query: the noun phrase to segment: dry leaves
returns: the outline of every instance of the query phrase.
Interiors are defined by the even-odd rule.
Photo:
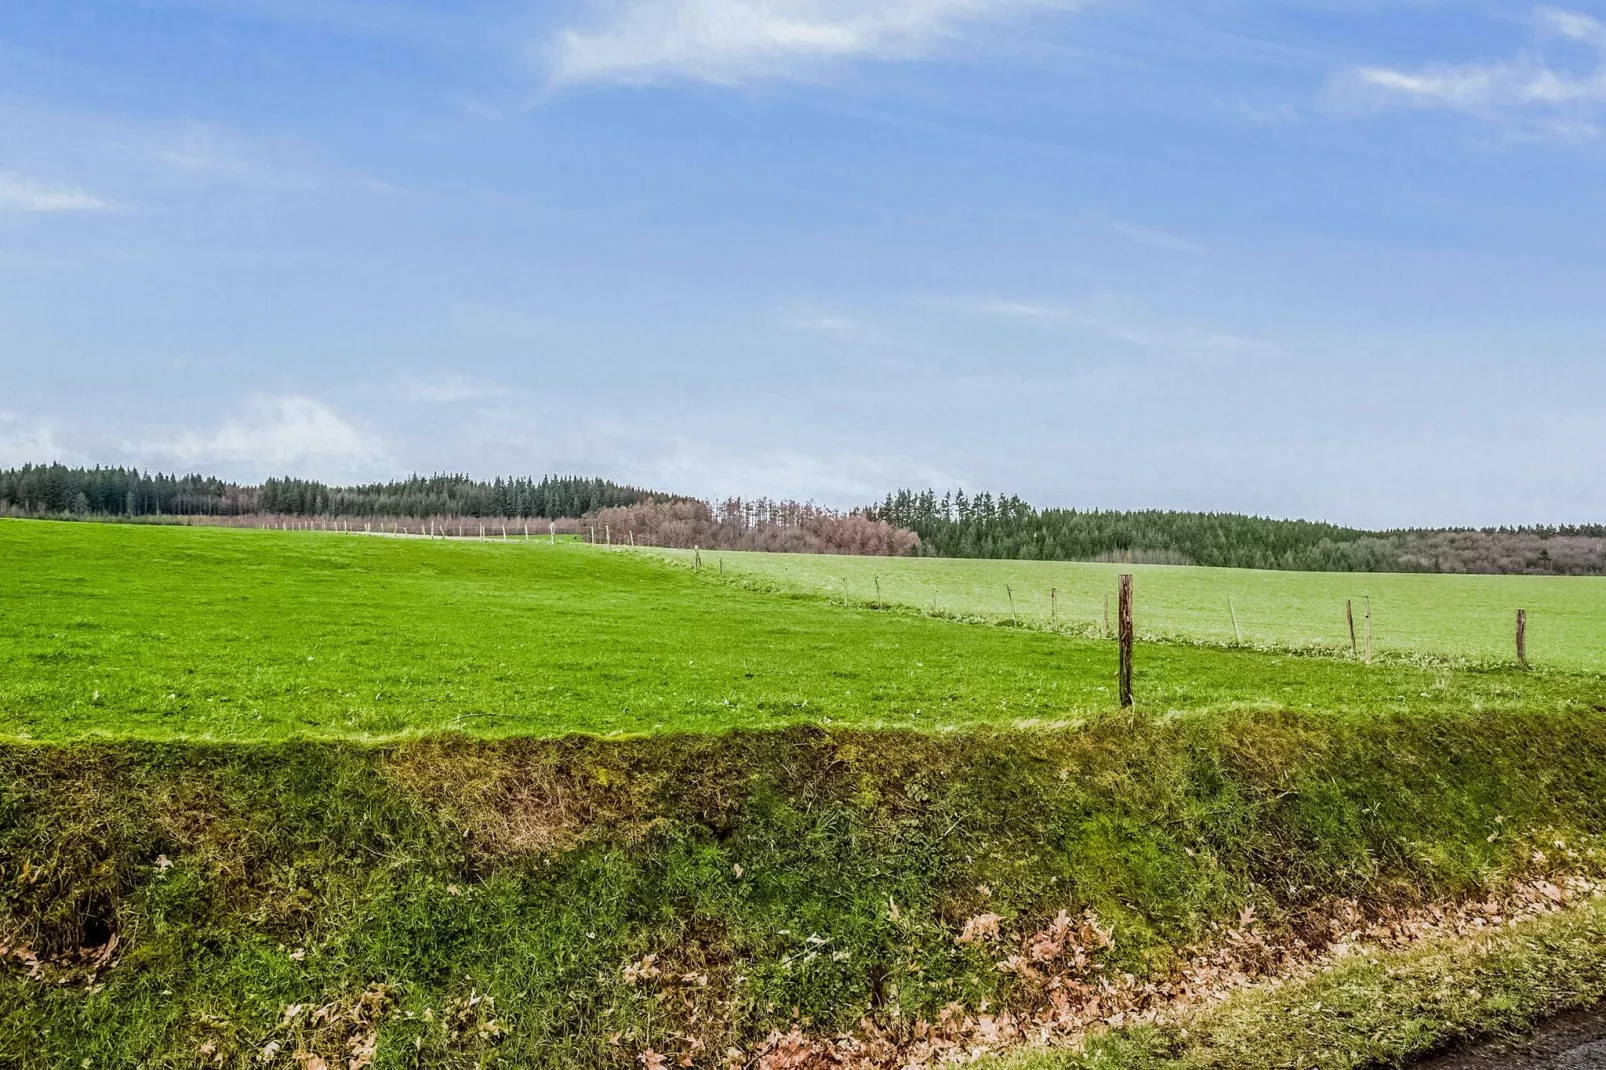
[[[1555,877],[1516,884],[1501,895],[1470,903],[1382,911],[1368,918],[1357,903],[1341,899],[1328,905],[1328,937],[1318,949],[1296,938],[1275,939],[1264,930],[1254,908],[1248,907],[1206,947],[1197,948],[1171,976],[1140,983],[1132,975],[1108,970],[1100,953],[1113,945],[1113,933],[1090,911],[1076,917],[1062,910],[1045,928],[1021,937],[1015,950],[996,963],[999,971],[1016,974],[1022,983],[1020,1009],[985,1010],[952,1003],[930,1021],[884,1025],[866,1019],[850,1034],[812,1037],[795,1024],[788,1032],[774,1032],[752,1051],[727,1050],[726,1070],[912,1070],[973,1060],[981,1055],[1027,1045],[1074,1045],[1096,1030],[1184,1018],[1240,989],[1272,977],[1286,979],[1309,976],[1335,963],[1362,945],[1394,949],[1437,936],[1468,934],[1557,911],[1582,898],[1606,894],[1606,883],[1578,876]],[[996,915],[983,914],[969,919],[955,940],[967,944],[1003,938]]]
[[[658,957],[655,953],[648,953],[636,962],[626,964],[621,971],[621,975],[625,983],[632,985],[657,978],[661,972],[656,965]]]
[[[74,950],[51,959],[42,959],[27,945],[11,946],[0,944],[0,965],[9,959],[24,967],[26,978],[43,984],[62,985],[81,983],[94,990],[101,973],[117,965],[115,954],[120,944],[120,936],[114,932],[104,944]]]
[[[982,913],[968,919],[956,941],[961,944],[976,942],[986,939],[996,939],[1000,936],[999,924],[1003,919],[995,913]]]

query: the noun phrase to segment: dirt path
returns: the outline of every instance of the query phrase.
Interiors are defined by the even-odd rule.
[[[1588,1009],[1561,1016],[1544,1024],[1529,1037],[1496,1041],[1468,1049],[1450,1052],[1418,1064],[1414,1070],[1606,1070],[1606,1003]]]

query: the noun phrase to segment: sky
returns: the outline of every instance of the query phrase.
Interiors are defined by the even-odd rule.
[[[353,482],[432,472],[590,474],[703,496],[772,495],[853,507],[901,486],[1013,492],[1039,505],[1233,510],[1373,527],[1606,521],[1606,7],[1387,0],[101,0],[0,0],[0,465],[53,461]]]

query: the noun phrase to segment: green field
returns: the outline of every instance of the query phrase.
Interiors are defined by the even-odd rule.
[[[1106,595],[1113,618],[1116,575],[1133,572],[1138,633],[1226,644],[1349,651],[1344,602],[1353,601],[1359,645],[1364,643],[1364,607],[1370,598],[1374,651],[1494,661],[1513,661],[1515,609],[1527,609],[1528,660],[1535,665],[1606,673],[1606,578],[1364,573],[1309,573],[1181,566],[921,558],[879,558],[706,551],[704,565],[732,577],[861,602],[879,602],[962,616],[1047,623],[1051,613],[1050,589],[1057,588],[1055,617],[1066,628],[1103,630]],[[650,550],[685,565],[690,551]]]
[[[1380,650],[1448,655],[1357,660],[1282,649],[1316,637],[1285,632],[1272,649],[1227,645],[1219,629],[1160,628],[1150,615],[1172,581],[1176,606],[1202,613],[1227,589],[1249,630],[1257,573],[1138,569],[1144,630],[1217,640],[1138,644],[1135,713],[1116,708],[1114,643],[1088,629],[1115,568],[707,554],[698,572],[679,558],[570,543],[449,541],[310,532],[0,520],[0,1067],[454,1070],[761,1066],[774,1037],[789,1030],[827,1049],[854,1032],[907,1055],[959,1004],[969,1016],[1048,1013],[1058,993],[1147,984],[1164,1009],[1187,965],[1205,951],[1242,975],[1244,999],[1195,1031],[1118,1029],[1088,1061],[1020,1064],[1122,1070],[1217,1066],[1398,1064],[1440,1042],[1563,1009],[1606,976],[1606,911],[1586,898],[1480,945],[1457,934],[1278,987],[1248,983],[1286,953],[1294,963],[1356,919],[1448,910],[1534,882],[1606,880],[1606,682],[1585,654],[1601,629],[1592,581],[1483,589],[1490,604],[1519,591],[1533,613],[1537,667],[1525,671],[1476,645],[1482,612],[1452,577],[1330,577],[1372,585]],[[1447,604],[1438,624],[1461,644],[1386,644],[1387,603]],[[1032,626],[1029,581],[1061,586],[1066,627],[1014,626],[988,586],[1020,576],[1015,609]],[[1108,927],[1109,944],[1038,952],[1060,911]],[[1290,576],[1279,606],[1321,606],[1320,577]],[[1017,949],[1061,980],[1003,965]],[[997,936],[964,937],[978,918]]]
[[[0,734],[40,740],[106,736],[155,739],[391,738],[452,730],[485,736],[702,731],[805,723],[917,728],[1060,723],[1114,709],[1115,650],[1109,641],[1029,629],[999,628],[751,590],[641,554],[611,553],[576,544],[444,542],[332,534],[10,521],[0,525]],[[1174,644],[1144,644],[1137,659],[1140,706],[1153,712],[1249,707],[1382,711],[1545,708],[1601,702],[1599,676],[1351,662]],[[830,567],[953,569],[973,576],[973,563],[829,560]]]

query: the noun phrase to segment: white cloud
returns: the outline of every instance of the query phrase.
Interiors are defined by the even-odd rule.
[[[402,386],[408,397],[414,400],[435,403],[449,403],[503,396],[508,391],[495,384],[472,381],[459,374],[430,376],[408,376],[403,378]]]
[[[45,212],[85,211],[106,210],[112,207],[109,203],[79,189],[49,184],[11,171],[0,171],[0,211]]]
[[[1367,66],[1354,72],[1354,84],[1373,102],[1400,102],[1423,107],[1437,107],[1491,115],[1502,112],[1583,110],[1606,102],[1606,25],[1589,15],[1541,7],[1532,19],[1537,39],[1534,46],[1507,60],[1459,64],[1439,63],[1415,70]],[[1550,46],[1561,40],[1594,53],[1589,62],[1567,64]],[[1577,119],[1549,126],[1555,131],[1590,127]]]
[[[383,443],[340,417],[326,403],[310,398],[291,396],[259,398],[244,415],[208,432],[188,430],[167,439],[126,446],[124,452],[135,456],[159,458],[186,468],[246,467],[257,474],[284,473],[331,478],[355,477],[393,468]]]
[[[608,5],[597,26],[564,30],[549,47],[553,81],[560,83],[599,81],[645,83],[668,78],[683,78],[727,85],[770,77],[799,76],[824,63],[857,58],[906,59],[921,56],[957,36],[969,24],[1008,17],[1031,9],[1073,6],[1070,0],[619,0]]]
[[[53,427],[48,423],[31,421],[16,413],[0,412],[0,467],[16,467],[26,464],[46,464],[59,461],[63,463],[81,463],[81,456],[66,449],[56,440]]]
[[[779,434],[771,444],[758,446],[734,429],[706,429],[697,433],[635,426],[616,421],[598,420],[587,426],[578,438],[586,444],[586,456],[567,463],[566,471],[601,470],[624,482],[716,499],[738,496],[763,496],[815,501],[837,508],[850,508],[880,498],[891,485],[948,485],[952,474],[933,470],[926,462],[862,450],[821,449],[787,444]]]

